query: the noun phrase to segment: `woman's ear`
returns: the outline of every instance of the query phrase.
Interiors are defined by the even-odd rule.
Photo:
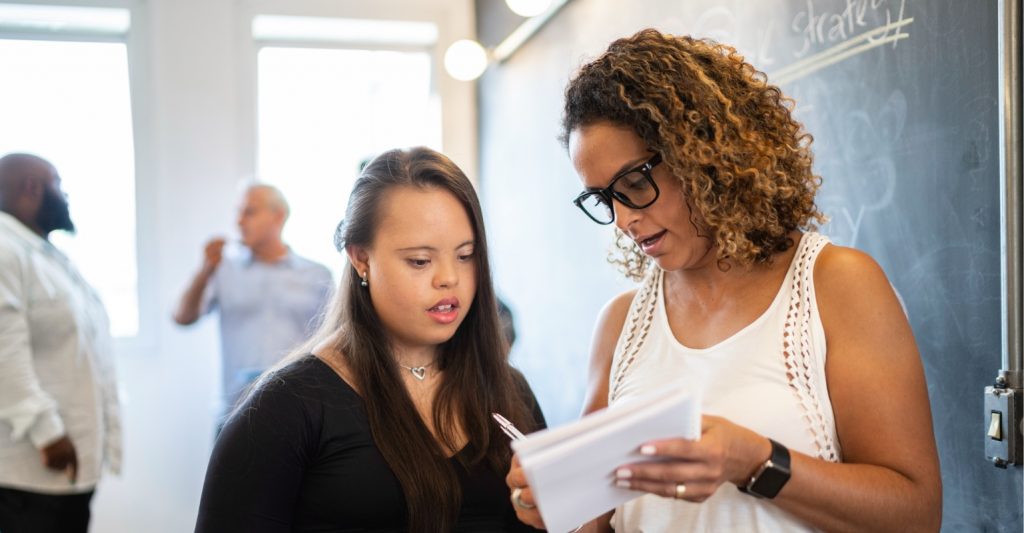
[[[368,265],[369,257],[365,248],[354,245],[346,246],[346,253],[353,268],[355,268],[361,278],[369,269]]]

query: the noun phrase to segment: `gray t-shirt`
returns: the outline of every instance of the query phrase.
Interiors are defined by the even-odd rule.
[[[279,261],[272,263],[253,260],[250,252],[246,251],[238,257],[225,257],[208,284],[204,295],[203,314],[217,309],[219,313],[222,361],[222,391],[225,410],[232,407],[245,387],[263,371],[274,364],[309,336],[316,327],[326,303],[332,293],[333,283],[330,271],[324,266],[290,252]]]

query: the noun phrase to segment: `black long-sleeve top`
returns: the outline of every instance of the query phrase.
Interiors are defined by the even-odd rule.
[[[306,532],[387,532],[407,530],[407,509],[401,486],[373,441],[363,399],[325,363],[311,355],[287,365],[266,382],[226,424],[215,445],[207,471],[196,527],[196,533],[244,532],[249,533]],[[451,459],[464,495],[455,531],[536,532],[516,519],[502,472],[494,472],[485,461],[466,469],[456,456],[473,453],[472,442]],[[544,417],[536,407],[535,416],[542,427]]]

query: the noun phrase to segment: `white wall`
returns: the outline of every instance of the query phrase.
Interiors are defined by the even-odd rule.
[[[141,335],[136,341],[118,343],[119,374],[124,394],[125,470],[120,478],[108,476],[102,481],[93,504],[93,532],[183,532],[193,528],[207,460],[212,445],[214,404],[218,384],[216,320],[206,320],[189,330],[172,325],[170,315],[180,293],[199,264],[202,243],[211,233],[232,223],[237,181],[253,167],[254,109],[251,48],[244,43],[248,15],[259,12],[381,18],[433,19],[440,27],[439,58],[450,41],[473,35],[472,1],[468,0],[334,0],[253,1],[243,0],[153,0],[134,2],[96,0],[77,4],[131,5],[135,11],[130,48],[135,99],[138,181]],[[472,176],[476,175],[476,125],[474,85],[437,76],[443,106],[444,150]]]

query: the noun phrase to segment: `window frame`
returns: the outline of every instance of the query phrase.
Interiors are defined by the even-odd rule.
[[[137,320],[138,328],[134,336],[113,338],[114,353],[129,353],[152,350],[156,345],[157,320],[162,315],[156,307],[157,297],[156,291],[157,283],[155,240],[157,215],[155,208],[157,204],[153,147],[150,142],[152,129],[150,89],[147,63],[148,49],[148,27],[145,0],[17,0],[13,1],[0,1],[1,4],[85,8],[113,8],[127,10],[129,17],[129,26],[123,35],[83,30],[68,30],[44,31],[16,30],[0,27],[0,38],[8,40],[53,41],[95,43],[123,43],[126,47],[134,159],[136,276]]]
[[[236,18],[235,39],[238,56],[238,87],[240,87],[237,112],[239,119],[236,168],[242,176],[256,176],[258,157],[258,82],[257,59],[260,48],[268,46],[307,47],[343,49],[412,51],[428,51],[431,58],[432,93],[439,96],[441,123],[441,149],[463,169],[476,184],[478,147],[476,139],[477,124],[475,83],[454,80],[443,73],[443,54],[449,43],[467,36],[458,29],[460,17],[472,18],[470,13],[456,13],[454,7],[427,1],[410,6],[406,3],[383,0],[368,2],[354,0],[239,0]],[[387,45],[379,43],[341,43],[329,41],[297,40],[255,40],[252,29],[254,18],[261,15],[270,15],[394,21],[425,22],[434,24],[437,29],[437,40],[433,46]],[[403,13],[399,19],[394,13]]]

